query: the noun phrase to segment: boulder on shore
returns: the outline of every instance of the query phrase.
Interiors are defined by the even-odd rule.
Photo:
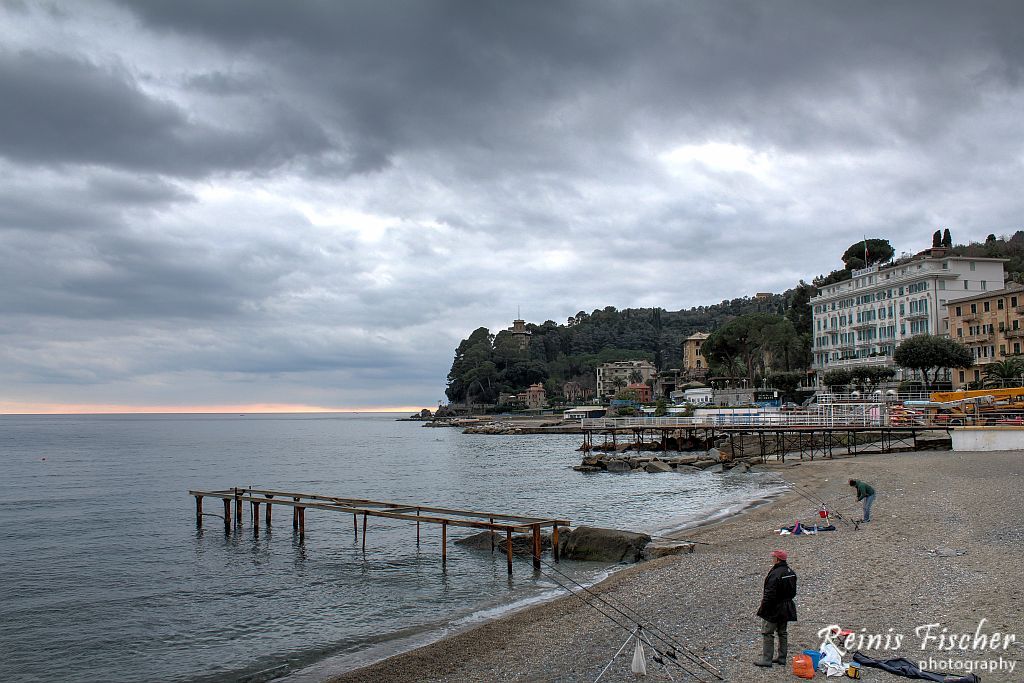
[[[560,552],[562,557],[572,560],[606,562],[637,562],[643,558],[643,548],[652,541],[650,535],[618,530],[582,526],[573,529],[560,538]]]
[[[662,542],[656,543],[652,542],[645,547],[643,551],[643,558],[649,560],[670,555],[676,555],[688,553],[692,554],[695,548],[695,544],[690,542]]]
[[[670,472],[674,470],[672,468],[668,463],[658,460],[653,460],[646,464],[644,468],[648,473]]]

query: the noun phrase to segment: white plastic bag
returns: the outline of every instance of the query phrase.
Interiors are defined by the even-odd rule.
[[[823,642],[820,649],[821,657],[819,660],[818,670],[825,673],[828,676],[844,675],[845,669],[842,664],[842,655],[836,646],[830,642]]]
[[[632,663],[631,670],[637,677],[646,676],[646,667],[644,651],[640,639],[637,637]]]

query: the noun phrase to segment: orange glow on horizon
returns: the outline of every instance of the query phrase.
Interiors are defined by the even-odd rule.
[[[0,414],[178,414],[208,413],[215,414],[228,413],[249,414],[272,413],[354,413],[375,412],[398,413],[418,413],[423,407],[400,406],[325,407],[296,404],[257,404],[178,406],[143,406],[112,404],[59,404],[0,402]]]

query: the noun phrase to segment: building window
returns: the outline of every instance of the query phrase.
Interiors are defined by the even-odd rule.
[[[971,312],[972,314],[976,314],[977,312],[977,305],[975,304],[971,304],[970,309],[971,307]]]
[[[1004,308],[1004,300],[1001,298],[997,300],[997,309],[999,310],[1003,310]]]
[[[1005,357],[1006,353],[1006,348],[1004,344],[1000,344],[1000,355]]]
[[[982,291],[986,291],[987,289],[987,281],[983,280],[982,280],[980,284],[981,284],[981,289]]]
[[[962,310],[960,306],[956,306],[958,307],[955,307],[955,315],[958,316],[962,316]]]
[[[1015,341],[1014,346],[1014,354],[1020,354],[1021,352],[1020,343]]]
[[[1011,298],[1011,307],[1017,307],[1018,304],[1018,300],[1016,296],[1012,297]]]
[[[990,312],[990,302],[986,301],[984,302],[983,303],[983,311],[986,312]]]
[[[961,384],[964,383],[965,379],[965,372],[961,370],[960,372],[959,370],[959,381]]]
[[[969,282],[968,280],[964,280],[963,282],[964,286],[964,288],[966,291],[969,287]]]
[[[976,270],[976,262],[971,261],[970,263],[969,261],[969,268],[972,272]]]
[[[961,338],[963,337],[963,329],[961,328],[957,328],[957,336]]]

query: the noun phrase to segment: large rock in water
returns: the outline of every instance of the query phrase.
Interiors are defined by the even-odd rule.
[[[642,559],[643,548],[652,541],[650,535],[618,530],[582,526],[574,529],[560,538],[560,554],[567,559],[585,561],[610,562],[636,562]]]
[[[491,532],[486,530],[466,537],[457,539],[453,543],[479,550],[491,550]],[[532,554],[532,534],[513,534],[512,539],[514,553]],[[504,532],[494,532],[494,541],[497,552],[505,552],[505,546],[506,538]],[[550,533],[541,532],[542,551],[551,548],[552,542]]]

